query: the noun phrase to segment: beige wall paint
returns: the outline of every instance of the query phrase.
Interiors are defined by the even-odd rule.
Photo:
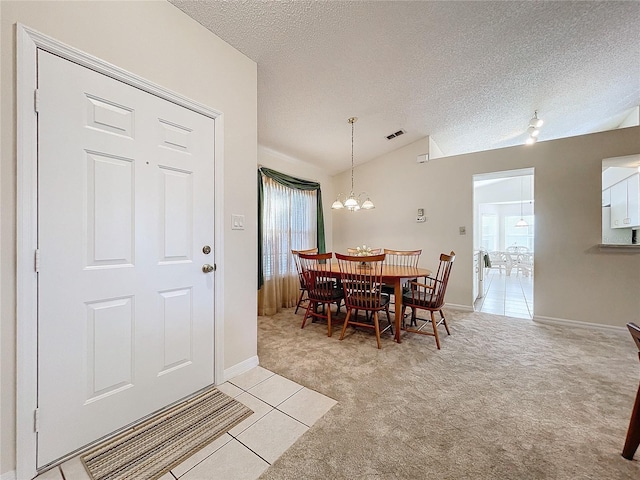
[[[20,22],[45,34],[224,113],[224,279],[225,320],[225,369],[257,355],[256,295],[251,294],[251,280],[256,277],[257,260],[246,252],[255,252],[257,239],[255,171],[257,160],[257,65],[165,1],[17,2],[3,0],[0,4],[1,75],[0,186],[1,203],[0,258],[0,316],[1,365],[0,474],[15,470],[15,341],[16,329],[15,298],[16,184],[15,23]],[[243,231],[231,231],[231,213],[245,214],[247,228]]]
[[[264,147],[258,147],[258,164],[263,166],[295,177],[320,183],[322,192],[325,233],[326,250],[331,252],[332,244],[332,215],[331,205],[334,201],[333,184],[333,178],[326,173],[323,169],[295,158],[289,157],[280,153]]]
[[[538,143],[532,147],[520,146],[432,160],[424,164],[416,164],[416,156],[426,149],[426,138],[358,167],[355,172],[356,191],[367,190],[376,205],[376,210],[354,213],[339,211],[333,213],[334,250],[344,252],[348,246],[365,243],[378,247],[405,249],[422,248],[421,265],[434,268],[439,253],[454,250],[457,256],[447,295],[448,303],[472,307],[472,267],[473,175],[531,167],[535,169],[536,257],[534,308],[536,316],[580,321],[605,325],[623,326],[630,320],[638,321],[640,313],[640,253],[624,253],[600,250],[597,246],[601,241],[601,159],[640,153],[640,126]],[[349,172],[344,172],[334,178],[335,190],[348,190]],[[414,223],[417,208],[424,208],[429,220],[424,224]],[[467,236],[459,236],[458,226],[466,226]]]

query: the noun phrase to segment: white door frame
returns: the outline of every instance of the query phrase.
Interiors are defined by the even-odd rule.
[[[37,473],[37,437],[35,431],[35,412],[37,405],[37,341],[38,337],[37,320],[37,277],[34,264],[37,245],[37,122],[35,93],[37,85],[37,50],[41,49],[211,118],[215,120],[214,135],[214,207],[215,215],[213,260],[217,266],[214,294],[215,309],[214,314],[214,380],[216,384],[224,380],[224,288],[221,280],[224,276],[223,251],[223,131],[224,115],[219,112],[152,83],[140,77],[42,34],[18,22],[16,30],[17,58],[17,203],[16,314],[17,318],[16,441],[16,462],[17,478],[33,478]]]

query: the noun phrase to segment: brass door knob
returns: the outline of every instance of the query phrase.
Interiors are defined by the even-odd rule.
[[[214,271],[214,266],[213,266],[209,264],[204,264],[202,267],[202,271],[205,273],[210,273]]]

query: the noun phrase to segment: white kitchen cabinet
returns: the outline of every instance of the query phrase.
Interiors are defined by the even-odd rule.
[[[626,179],[613,185],[610,189],[611,211],[611,228],[627,228],[640,226],[640,174],[634,174]]]
[[[612,189],[608,188],[602,191],[602,205],[603,207],[608,206],[610,206],[611,202],[611,190]]]

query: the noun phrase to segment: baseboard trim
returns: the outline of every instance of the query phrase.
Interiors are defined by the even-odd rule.
[[[229,368],[224,370],[224,381],[227,381],[259,365],[259,361],[258,356],[253,356],[244,361],[237,364]],[[0,479],[1,480],[5,479]]]
[[[463,305],[446,303],[444,308],[450,308],[456,310],[464,311],[469,312],[473,312],[474,310],[472,306],[467,305]]]
[[[626,332],[626,328],[621,326],[606,325],[587,322],[574,320],[565,319],[550,317],[534,315],[533,321],[542,324],[565,327],[580,328],[596,330],[603,330],[613,332]]]
[[[6,472],[0,475],[0,480],[16,480],[16,471],[8,471],[10,472]]]

